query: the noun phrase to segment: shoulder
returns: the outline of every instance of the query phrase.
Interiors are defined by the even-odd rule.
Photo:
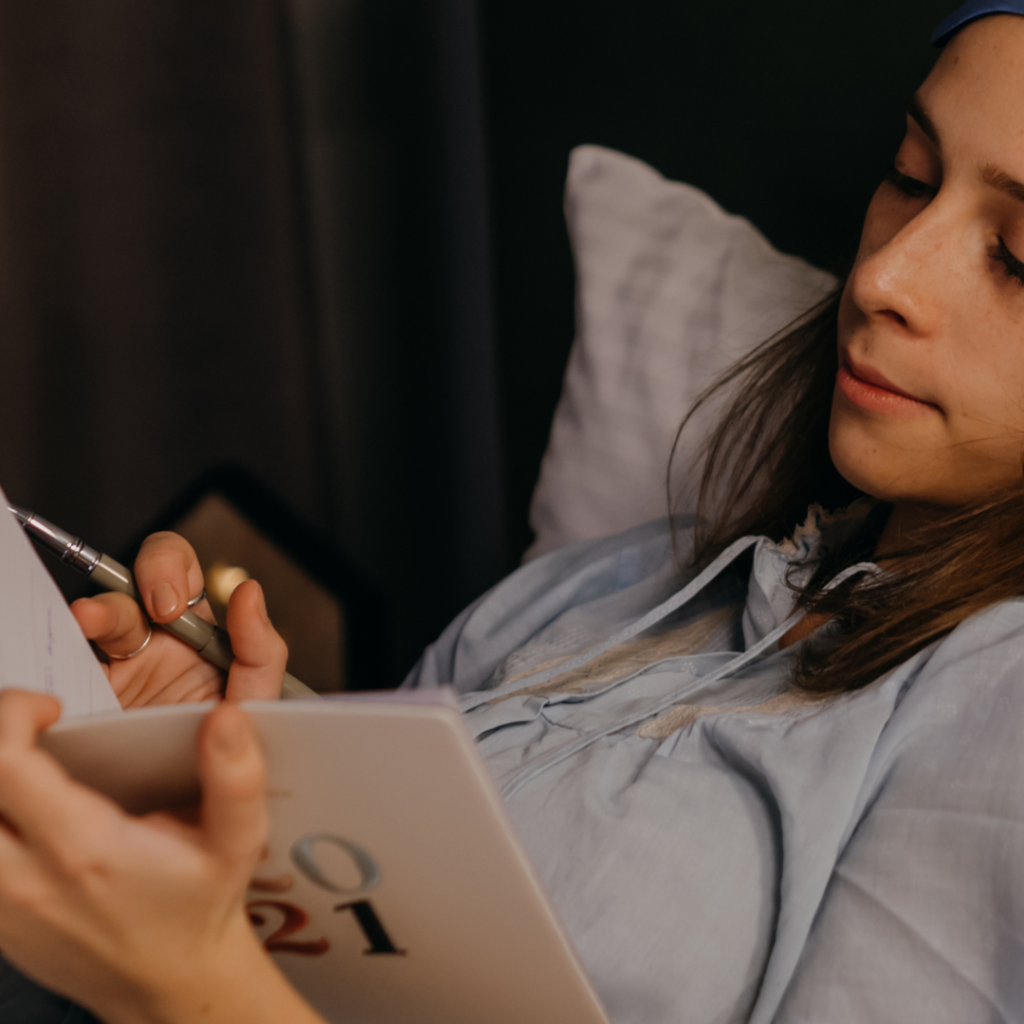
[[[901,1016],[896,1007],[917,1006],[911,1017],[941,1024],[991,1020],[994,1006],[1006,1011],[1001,1019],[1017,1019],[1024,1007],[1015,975],[1005,965],[1024,961],[1024,684],[1024,599],[998,604],[968,620],[914,662],[899,704],[882,734],[862,791],[861,812],[840,857],[779,1019],[788,1020],[825,1019],[838,1000],[848,1008],[850,1020],[890,1020]]]
[[[881,850],[899,850],[907,871],[932,870],[936,897],[946,886],[950,897],[971,891],[979,900],[1003,870],[1024,878],[1024,600],[1018,599],[997,604],[963,623],[922,658],[880,740],[875,759],[875,783],[870,809],[860,822],[852,849],[859,843]],[[1024,928],[1024,889],[1020,906],[1013,910]]]
[[[998,603],[967,619],[933,647],[906,692],[907,711],[922,716],[923,720],[942,719],[956,706],[958,719],[970,718],[974,711],[1006,702],[1024,709],[1024,596]]]
[[[925,772],[921,782],[926,789],[927,776],[956,771],[964,784],[985,785],[996,760],[1001,771],[1018,771],[1024,800],[1024,641],[1024,597],[996,604],[962,623],[921,657],[917,670],[909,678],[890,727],[894,735],[890,741],[905,753],[897,759],[905,771]]]

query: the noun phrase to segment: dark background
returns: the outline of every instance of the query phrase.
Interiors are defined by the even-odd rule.
[[[382,595],[390,632],[370,684],[394,684],[453,613],[514,566],[529,541],[526,513],[573,333],[572,262],[560,211],[568,150],[584,141],[622,149],[708,191],[728,209],[748,216],[780,248],[837,268],[853,248],[864,206],[899,143],[903,103],[935,59],[927,36],[954,4],[943,0],[702,4],[669,0],[235,0],[0,0],[0,479],[9,495],[112,552],[121,552],[213,466],[242,466],[313,528],[331,534],[340,555]]]

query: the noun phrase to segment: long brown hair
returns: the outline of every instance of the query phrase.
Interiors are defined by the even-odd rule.
[[[811,691],[834,692],[860,689],[948,633],[968,617],[1000,601],[1024,593],[1024,477],[1020,484],[949,512],[902,537],[900,550],[886,553],[884,574],[862,574],[828,591],[824,586],[841,570],[871,557],[890,507],[878,503],[859,538],[819,563],[809,583],[797,589],[799,607],[832,618],[824,638],[803,645],[795,668],[797,685]],[[704,567],[733,541],[745,535],[765,535],[779,541],[792,535],[814,502],[835,511],[862,495],[837,472],[828,451],[828,426],[837,365],[837,324],[842,285],[805,316],[746,356],[705,392],[681,426],[672,452],[675,459],[679,438],[697,407],[725,391],[734,393],[707,445],[699,492],[692,561]],[[672,464],[670,460],[668,495],[672,501]]]

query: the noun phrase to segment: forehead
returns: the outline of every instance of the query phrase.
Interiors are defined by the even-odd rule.
[[[950,41],[918,94],[922,105],[937,127],[942,138],[944,150],[975,149],[979,159],[1001,161],[1011,158],[1022,164],[1016,169],[1024,171],[1024,17],[1013,15],[994,15],[970,24]]]

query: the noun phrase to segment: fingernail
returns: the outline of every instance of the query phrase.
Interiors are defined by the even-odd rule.
[[[153,608],[155,615],[161,618],[172,614],[178,608],[178,598],[173,588],[165,581],[161,581],[154,589],[152,593]]]
[[[218,713],[218,720],[215,724],[213,739],[215,745],[222,754],[231,759],[238,759],[246,752],[248,739],[244,723],[240,712],[233,708]]]
[[[261,585],[257,582],[258,592],[258,596],[257,607],[262,617],[265,621],[269,622],[269,618],[266,605],[265,596]]]

